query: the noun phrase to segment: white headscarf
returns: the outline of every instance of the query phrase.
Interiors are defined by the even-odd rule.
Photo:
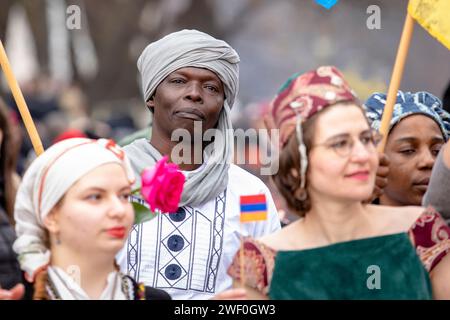
[[[141,75],[143,96],[146,102],[155,92],[157,87],[168,75],[177,70],[184,67],[192,67],[205,68],[215,73],[220,79],[224,85],[225,89],[226,102],[231,109],[238,91],[238,87],[239,65],[240,59],[237,53],[230,45],[207,34],[196,30],[184,30],[172,33],[148,45],[143,51],[138,59],[137,64],[138,69]]]
[[[195,206],[215,198],[219,194],[224,191],[228,183],[228,169],[231,162],[234,145],[230,112],[238,91],[239,62],[240,58],[234,49],[224,41],[216,39],[208,34],[195,30],[183,30],[168,35],[146,47],[139,58],[137,64],[142,79],[142,89],[144,100],[148,101],[154,94],[158,86],[169,74],[183,67],[194,67],[207,69],[215,73],[220,79],[224,85],[225,97],[224,105],[220,115],[217,128],[223,134],[223,141],[211,143],[204,151],[205,162],[201,170],[187,174],[180,205],[190,205]],[[139,174],[144,168],[152,165],[162,157],[157,150],[150,146],[144,138],[124,147],[131,160],[135,173]]]
[[[74,138],[61,141],[50,147],[32,163],[26,172],[17,193],[14,212],[16,227],[17,239],[12,247],[18,255],[20,265],[29,281],[34,280],[35,272],[47,265],[50,260],[50,253],[44,242],[46,235],[43,223],[44,219],[74,183],[89,172],[97,167],[107,163],[118,163],[122,165],[130,182],[134,183],[134,176],[128,159],[122,149],[111,140],[102,139],[96,140],[84,138]]]

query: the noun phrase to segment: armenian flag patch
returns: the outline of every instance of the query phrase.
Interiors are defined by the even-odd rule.
[[[262,221],[267,219],[267,205],[266,198],[265,194],[258,194],[256,195],[240,196],[240,222],[247,222]]]

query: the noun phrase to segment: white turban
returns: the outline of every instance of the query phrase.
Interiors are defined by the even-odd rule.
[[[97,167],[107,163],[117,163],[123,166],[130,183],[134,183],[134,176],[128,159],[123,151],[111,140],[102,139],[96,140],[84,138],[74,138],[61,141],[48,149],[34,161],[26,172],[17,193],[14,211],[16,226],[17,239],[13,246],[14,251],[18,254],[19,262],[29,281],[33,280],[37,270],[47,265],[50,260],[50,253],[44,242],[46,238],[46,234],[43,223],[44,219],[74,183],[89,172]]]
[[[226,189],[228,182],[228,171],[232,158],[232,153],[234,149],[234,140],[230,112],[238,91],[239,57],[235,50],[225,42],[217,39],[205,33],[195,30],[183,30],[168,35],[159,40],[148,45],[144,50],[138,60],[137,65],[142,78],[142,89],[145,102],[154,95],[157,87],[169,74],[181,68],[190,67],[205,68],[215,73],[220,79],[224,85],[225,97],[224,105],[220,114],[217,129],[223,134],[223,140],[213,142],[204,149],[204,156],[205,162],[200,171],[187,172],[180,206],[189,205],[194,206],[199,205],[213,199]],[[136,173],[140,173],[144,168],[152,165],[162,157],[159,151],[150,146],[147,140],[141,139],[125,147]]]
[[[184,67],[192,67],[205,68],[215,73],[220,79],[224,86],[226,101],[229,107],[232,107],[238,91],[239,83],[238,79],[239,75],[239,64],[240,59],[236,51],[224,41],[216,39],[208,34],[195,30],[183,30],[181,31],[172,33],[148,45],[141,54],[137,62],[137,66],[141,75],[143,96],[146,102],[153,95],[157,87],[168,75],[177,70]]]

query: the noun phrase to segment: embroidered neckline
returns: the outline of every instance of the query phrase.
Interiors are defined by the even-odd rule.
[[[114,279],[113,288],[111,295],[110,300],[114,300],[114,297],[116,293],[117,280],[120,276],[121,285],[121,289],[125,296],[126,300],[131,300],[135,297],[132,297],[130,288],[129,283],[129,279],[120,272],[116,272]],[[62,298],[50,276],[48,276],[46,288],[50,298],[53,300],[62,300]],[[64,279],[59,275],[57,270],[54,270],[54,272],[62,284],[67,288],[69,287]],[[68,292],[69,291],[75,300],[81,300],[75,296],[69,288]]]

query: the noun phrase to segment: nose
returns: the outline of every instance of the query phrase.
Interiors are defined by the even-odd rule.
[[[196,82],[191,82],[188,87],[187,90],[185,98],[191,101],[196,102],[202,102],[202,95],[201,84]]]
[[[351,159],[356,162],[366,162],[370,159],[371,153],[369,149],[368,151],[368,146],[365,146],[361,141],[357,140],[356,144],[355,142],[351,151]]]
[[[435,158],[432,153],[428,148],[423,148],[419,155],[418,164],[418,168],[422,170],[431,170],[434,164],[435,160]]]
[[[115,195],[110,197],[108,215],[112,218],[117,218],[122,219],[125,215],[127,210],[128,202],[123,200],[117,196]]]

